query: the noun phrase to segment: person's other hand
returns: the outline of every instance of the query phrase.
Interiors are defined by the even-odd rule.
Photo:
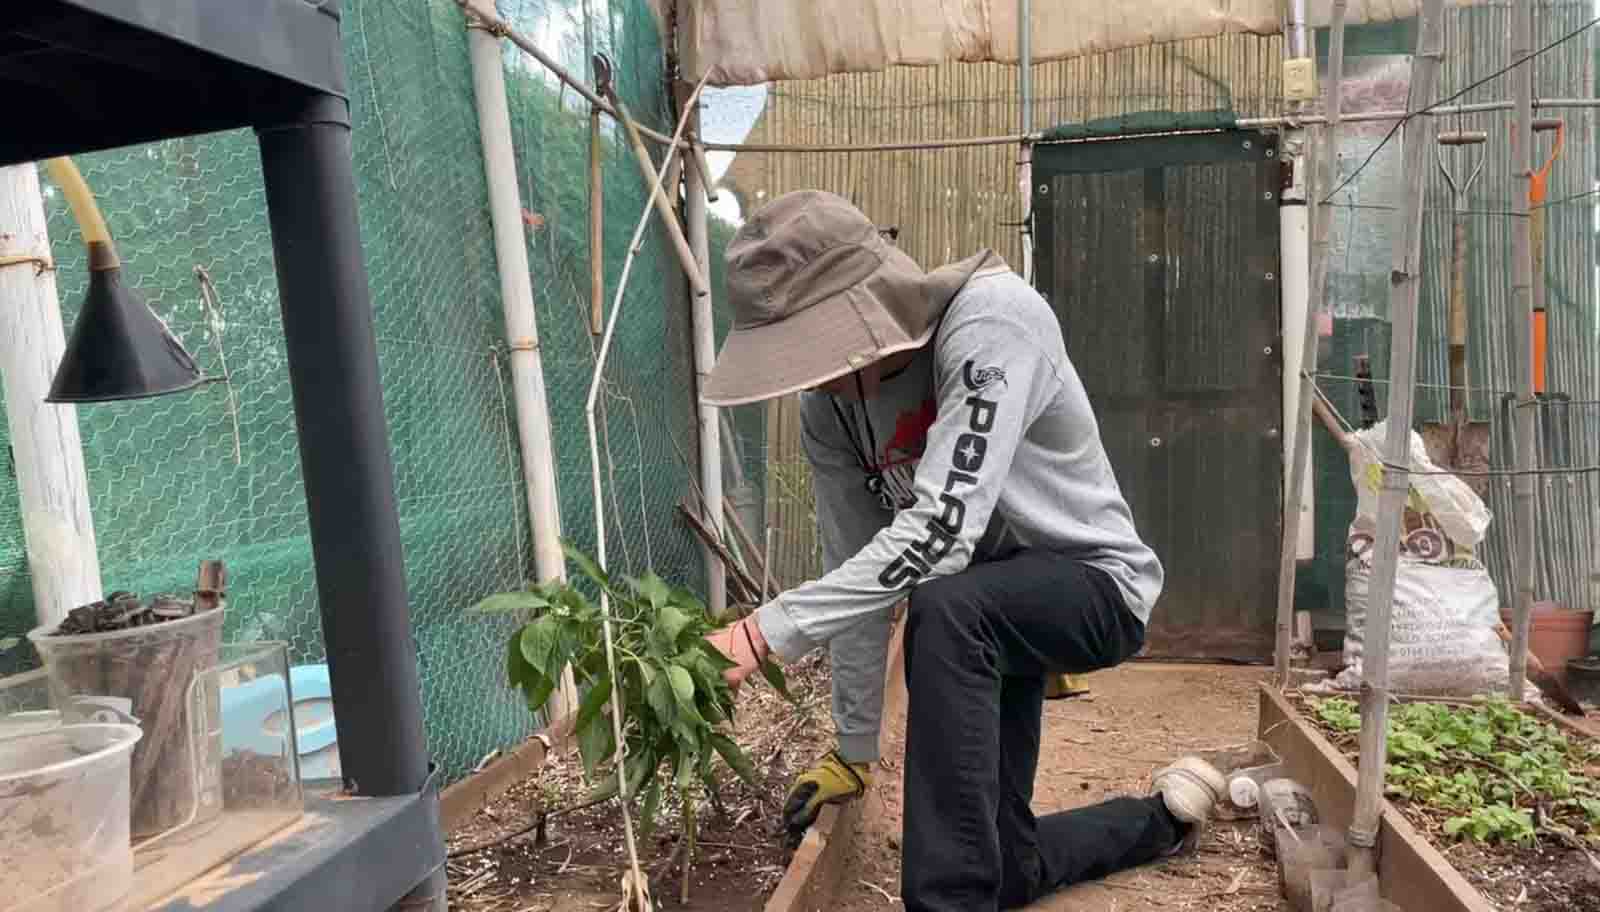
[[[723,674],[730,688],[737,689],[744,679],[757,670],[770,651],[765,639],[753,617],[746,617],[731,625],[714,631],[705,637],[708,642],[731,661],[735,663],[734,667],[726,669]]]
[[[871,784],[870,764],[864,763],[848,763],[835,751],[830,751],[809,769],[799,775],[786,798],[783,810],[783,825],[791,836],[798,836],[812,824],[824,805],[846,802],[862,795]]]

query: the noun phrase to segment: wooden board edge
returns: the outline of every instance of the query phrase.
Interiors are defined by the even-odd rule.
[[[1380,885],[1384,896],[1405,909],[1426,909],[1430,912],[1494,912],[1495,908],[1409,822],[1386,802],[1380,828],[1379,845]],[[1270,682],[1259,685],[1258,737],[1272,746],[1284,761],[1286,774],[1310,788],[1324,822],[1342,828],[1350,826],[1356,789],[1356,768],[1308,723]]]
[[[552,739],[554,746],[547,748],[545,740],[549,735],[534,735],[483,768],[448,786],[440,794],[441,827],[448,833],[467,821],[483,806],[518,783],[541,770],[550,752],[559,749],[560,740]],[[560,728],[559,721],[552,729]]]
[[[835,898],[848,869],[867,798],[843,805],[825,806],[792,858],[782,879],[765,905],[765,912],[819,912],[835,907]],[[904,716],[907,702],[903,647],[904,617],[894,625],[887,660],[881,731],[885,731]]]

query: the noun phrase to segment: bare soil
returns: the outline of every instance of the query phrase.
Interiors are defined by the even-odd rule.
[[[1389,801],[1495,908],[1532,912],[1600,912],[1600,854],[1562,842],[1548,834],[1542,834],[1536,844],[1527,848],[1506,844],[1488,845],[1449,837],[1442,828],[1452,813],[1390,795]],[[1353,734],[1336,732],[1307,710],[1304,699],[1295,700],[1303,718],[1318,729],[1355,766],[1359,760],[1359,742]]]
[[[824,653],[785,668],[795,704],[787,703],[762,683],[753,681],[740,692],[733,736],[743,747],[762,777],[756,786],[746,785],[727,773],[718,808],[706,802],[697,813],[697,850],[691,870],[689,904],[681,903],[681,862],[678,844],[681,805],[664,797],[654,832],[639,841],[639,857],[660,908],[702,910],[760,910],[782,876],[790,854],[773,826],[791,779],[832,743],[832,725],[828,710],[828,672]],[[536,820],[540,808],[566,808],[581,802],[589,789],[576,754],[554,755],[538,775],[515,786],[448,835],[450,909],[478,912],[541,912],[616,909],[627,858],[619,806],[615,800],[552,818],[541,839],[538,830],[517,834]]]
[[[1135,663],[1087,677],[1091,695],[1046,703],[1043,743],[1035,791],[1035,811],[1042,814],[1094,803],[1114,796],[1147,794],[1153,773],[1183,753],[1252,741],[1256,726],[1256,684],[1269,674],[1261,668]],[[1289,908],[1280,900],[1275,863],[1261,851],[1254,822],[1216,823],[1207,832],[1196,855],[1164,861],[1065,891],[1034,904],[1032,912],[1131,912],[1189,910],[1212,912],[1262,912]],[[898,907],[901,768],[904,723],[892,725],[885,748],[886,767],[869,797],[855,851],[856,869],[846,873],[838,912],[877,912]]]

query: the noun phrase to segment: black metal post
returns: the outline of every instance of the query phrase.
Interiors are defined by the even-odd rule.
[[[281,126],[258,128],[322,619],[344,778],[357,794],[371,797],[417,793],[428,775],[418,671],[410,628],[407,594],[368,283],[358,226],[348,101],[332,95],[310,95]]]

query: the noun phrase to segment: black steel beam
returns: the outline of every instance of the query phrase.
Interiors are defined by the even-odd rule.
[[[47,0],[36,7],[45,11],[54,6],[70,7],[100,18],[95,30],[109,34],[114,24],[159,37],[176,46],[191,48],[241,68],[319,92],[344,96],[347,89],[339,29],[339,0],[312,2],[305,0]],[[57,41],[73,35],[56,28],[52,37]]]
[[[309,3],[304,0],[0,0],[0,90],[19,129],[0,132],[0,165],[281,121],[308,94],[344,95],[346,91],[337,2]]]
[[[348,106],[344,99],[324,94],[310,98],[293,122],[258,130],[320,604],[343,773],[355,793],[366,797],[418,792],[427,776],[418,669],[410,629],[408,602],[369,291],[358,226]]]

